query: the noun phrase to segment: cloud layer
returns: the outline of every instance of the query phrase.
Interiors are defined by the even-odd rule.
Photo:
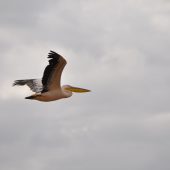
[[[169,74],[170,70],[169,48],[170,40],[170,25],[169,21],[170,9],[170,1],[152,0],[130,0],[118,1],[114,0],[72,1],[65,0],[61,1],[25,1],[15,0],[11,2],[5,1],[0,3],[0,40],[1,60],[0,65],[1,85],[0,106],[1,110],[0,117],[0,169],[7,170],[40,170],[55,169],[66,170],[70,169],[95,170],[111,169],[130,170],[141,170],[160,169],[169,170],[169,158],[170,138],[168,133],[170,129],[170,92],[169,88],[170,84]],[[91,89],[93,92],[83,95],[73,95],[70,99],[47,103],[29,101],[22,99],[31,92],[26,88],[12,88],[11,85],[14,79],[29,78],[40,78],[47,63],[46,56],[50,49],[63,54],[68,62],[63,74],[62,83],[74,85]]]

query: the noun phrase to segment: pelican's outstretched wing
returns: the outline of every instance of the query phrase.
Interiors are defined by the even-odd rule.
[[[49,65],[45,68],[42,80],[43,88],[42,93],[45,92],[57,89],[57,88],[61,88],[60,85],[60,81],[62,72],[67,62],[66,61],[62,56],[53,51],[50,51],[49,55],[48,53],[48,58],[50,58],[49,63]]]
[[[13,86],[17,85],[20,86],[27,85],[32,91],[37,93],[41,93],[41,92],[43,89],[43,85],[41,79],[27,79],[23,80],[15,80],[13,84]]]

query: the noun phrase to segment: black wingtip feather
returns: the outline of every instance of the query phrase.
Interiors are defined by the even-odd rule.
[[[42,80],[43,87],[43,91],[41,92],[45,92],[49,90],[47,90],[47,85],[48,81],[50,78],[51,74],[53,71],[53,70],[55,67],[59,62],[60,57],[62,57],[62,56],[55,52],[51,50],[48,54],[48,58],[50,58],[49,61],[49,65],[45,68]]]
[[[26,80],[15,80],[13,84],[13,86],[18,85],[18,86],[22,86],[26,84]]]
[[[50,51],[48,54],[48,58],[57,59],[57,60],[62,56],[57,53],[51,50]]]

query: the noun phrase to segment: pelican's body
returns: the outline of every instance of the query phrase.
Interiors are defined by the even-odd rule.
[[[31,96],[26,97],[26,99],[33,99],[46,102],[50,101],[59,100],[57,99],[67,98],[72,96],[72,92],[71,91],[67,91],[64,89],[66,86],[66,85],[61,88],[62,89],[58,89],[51,91],[45,92],[40,94],[36,94]]]
[[[32,95],[25,98],[28,99],[33,99],[35,100],[47,102],[56,100],[64,98],[67,98],[72,96],[72,92],[78,92],[80,93],[85,92],[89,92],[90,90],[79,88],[68,85],[63,85],[61,88],[60,83],[61,75],[64,68],[67,62],[66,61],[62,56],[52,51],[51,50],[47,58],[50,58],[49,63],[49,64],[45,69],[42,79],[32,79],[18,80],[14,81],[13,85],[21,85],[19,86],[25,85],[29,86],[32,91],[36,93]]]

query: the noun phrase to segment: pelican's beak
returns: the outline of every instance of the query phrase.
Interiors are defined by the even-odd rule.
[[[71,87],[67,87],[66,90],[73,92],[81,93],[90,92],[90,90],[76,87],[69,86]]]

